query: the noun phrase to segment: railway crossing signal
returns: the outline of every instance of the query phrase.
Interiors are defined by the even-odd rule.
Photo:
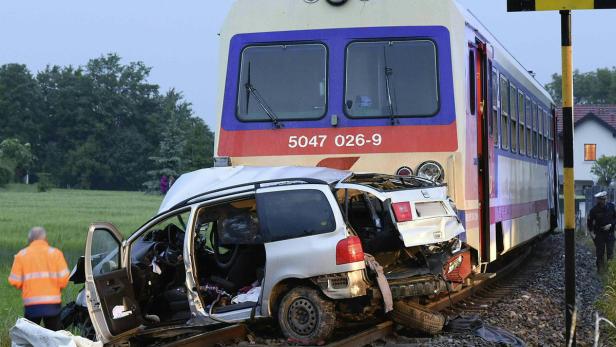
[[[573,116],[573,80],[572,57],[571,22],[571,10],[590,9],[603,9],[616,8],[616,0],[508,0],[507,5],[508,12],[531,11],[542,11],[559,10],[561,17],[562,63],[563,126],[564,168],[564,196],[565,228],[565,285],[566,307],[566,327],[565,338],[568,346],[575,346],[576,342],[575,321],[576,312],[575,287],[575,197],[573,163],[573,139],[574,135]]]
[[[616,0],[508,0],[507,9],[510,12],[525,11],[542,11],[565,10],[603,9],[612,9],[616,8]]]

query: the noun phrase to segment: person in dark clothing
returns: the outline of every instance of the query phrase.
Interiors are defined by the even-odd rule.
[[[613,258],[615,238],[614,231],[616,224],[616,208],[613,203],[607,203],[607,192],[603,191],[595,195],[597,199],[597,203],[590,211],[587,220],[587,226],[596,247],[597,265],[598,271],[602,271],[605,266],[604,255],[607,255],[608,262]]]
[[[163,175],[160,180],[160,190],[163,195],[166,194],[169,188],[169,184],[168,177],[165,175]]]

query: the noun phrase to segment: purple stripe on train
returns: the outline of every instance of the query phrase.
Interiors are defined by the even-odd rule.
[[[333,114],[339,117],[338,127],[390,126],[390,120],[386,118],[370,119],[351,119],[345,116],[343,110],[344,90],[345,52],[348,44],[354,40],[427,38],[433,40],[437,47],[440,99],[440,108],[438,113],[431,117],[399,118],[400,125],[447,125],[455,121],[450,35],[447,28],[440,26],[423,26],[421,27],[385,27],[306,30],[240,34],[234,36],[231,40],[226,78],[225,94],[223,102],[223,115],[221,125],[226,131],[241,130],[272,129],[272,122],[241,122],[236,117],[236,105],[242,50],[246,47],[254,44],[308,41],[324,43],[328,48],[328,110],[326,116],[319,120],[301,121],[284,121],[285,128],[322,128],[331,127],[330,119]]]

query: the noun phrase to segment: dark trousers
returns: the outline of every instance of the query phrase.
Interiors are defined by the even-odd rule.
[[[596,262],[598,270],[603,270],[606,264],[604,258],[607,254],[607,261],[613,259],[614,251],[614,246],[615,240],[614,231],[604,232],[606,231],[597,231],[595,237],[594,242],[596,249],[597,262]]]
[[[44,327],[50,330],[57,331],[62,329],[60,315],[58,314],[54,316],[36,317],[30,316],[26,314],[25,318],[41,326],[41,322],[44,322]]]

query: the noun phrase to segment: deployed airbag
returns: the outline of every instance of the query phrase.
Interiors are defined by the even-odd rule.
[[[67,331],[52,331],[42,327],[24,318],[19,318],[14,326],[10,329],[9,333],[12,343],[11,347],[46,347],[50,346],[67,347],[101,347],[104,345],[100,342],[96,342],[74,335]]]

